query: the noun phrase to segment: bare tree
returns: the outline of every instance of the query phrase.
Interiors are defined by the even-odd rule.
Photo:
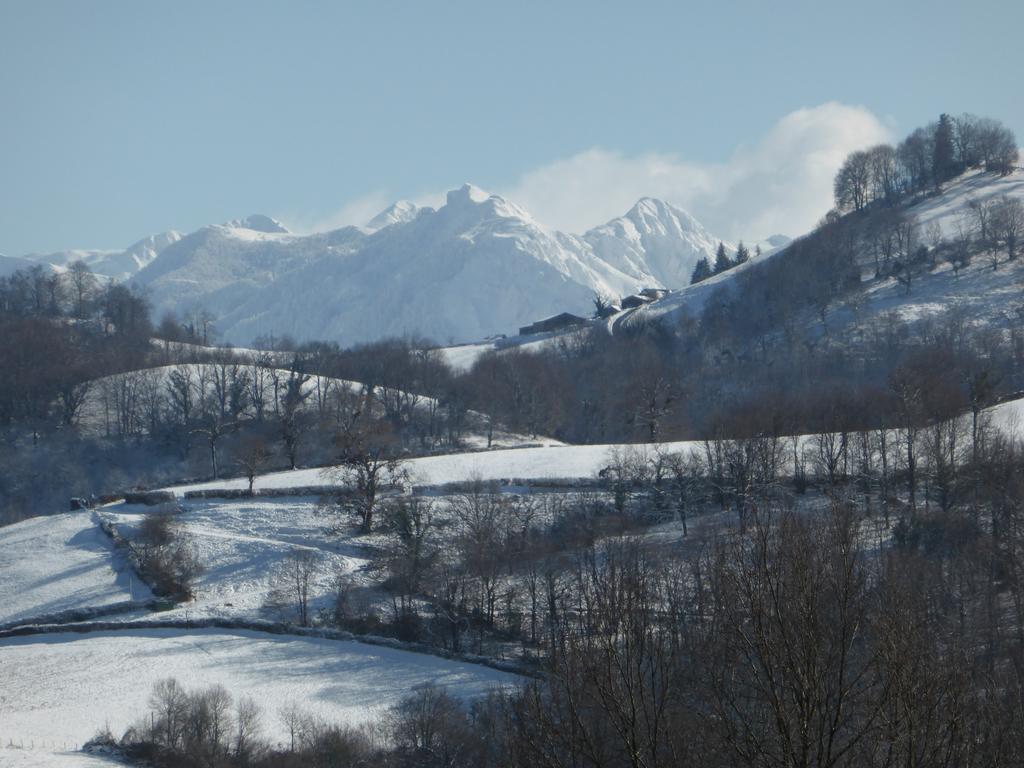
[[[992,261],[993,269],[998,269],[998,252],[997,245],[994,239],[994,218],[995,206],[993,201],[972,199],[968,201],[968,210],[973,222],[974,232],[974,241],[979,249],[988,253]]]
[[[255,479],[267,465],[271,456],[271,452],[265,441],[260,436],[250,436],[243,441],[236,458],[236,463],[243,471],[248,483],[248,494],[252,497]]]
[[[982,163],[987,171],[998,173],[1005,176],[1012,172],[1019,158],[1016,139],[1012,131],[998,121],[990,118],[978,118],[975,128],[978,161]]]
[[[253,698],[245,696],[238,699],[235,715],[235,726],[232,747],[234,757],[243,764],[247,764],[259,756],[264,750],[264,746],[260,738],[262,715],[262,710]]]
[[[66,274],[72,295],[73,311],[76,318],[83,319],[88,315],[89,308],[98,291],[98,282],[91,270],[84,262],[79,260],[71,263]]]
[[[867,204],[871,190],[872,174],[871,158],[867,151],[858,151],[850,154],[836,175],[834,183],[835,202],[838,209],[860,211]]]
[[[289,373],[289,377],[285,382],[284,393],[280,400],[280,423],[281,437],[291,470],[296,468],[299,447],[307,427],[303,412],[304,406],[311,393],[305,386],[309,380],[309,375],[298,371],[293,368]]]
[[[777,522],[765,515],[757,516],[748,536],[727,545],[714,561],[715,623],[722,631],[708,634],[699,648],[707,657],[712,716],[706,721],[739,764],[770,766],[857,766],[859,744],[873,733],[880,716],[879,704],[884,687],[878,674],[879,662],[876,651],[860,639],[869,620],[870,581],[849,513],[836,506],[825,524],[780,511]]]
[[[974,243],[970,228],[962,218],[957,222],[954,234],[950,241],[946,257],[953,269],[955,278],[959,278],[959,272],[970,264],[973,252]]]
[[[365,532],[372,531],[378,496],[384,485],[401,479],[402,465],[398,455],[400,442],[389,421],[374,419],[369,410],[369,403],[364,401],[364,406],[354,414],[352,420],[340,430],[335,440],[338,450],[338,466],[325,471],[328,477],[351,490],[351,495],[343,493],[340,498],[342,507],[355,513],[360,521],[360,529]]]
[[[459,700],[451,696],[442,688],[433,684],[426,684],[417,689],[393,708],[388,719],[393,740],[399,750],[410,756],[410,764],[426,764],[442,766],[469,765],[465,751],[465,734],[469,729],[469,720],[466,712]]]
[[[891,145],[881,144],[867,150],[870,170],[871,197],[875,200],[883,201],[888,205],[894,204],[899,194],[899,180],[896,150]]]
[[[210,455],[212,475],[214,479],[219,479],[219,459],[218,448],[222,439],[237,428],[237,422],[224,420],[219,413],[211,411],[205,415],[199,426],[192,428],[191,433],[205,436]]]
[[[435,540],[435,523],[433,505],[429,500],[422,497],[400,497],[383,509],[386,525],[390,532],[389,543],[386,548],[385,565],[389,574],[389,583],[394,593],[393,606],[396,622],[401,630],[410,631],[416,614],[415,599],[429,579],[438,555]],[[416,639],[410,636],[404,639]]]
[[[1024,204],[1021,199],[1005,196],[993,203],[991,227],[994,243],[1002,245],[1006,252],[1007,260],[1012,262],[1016,257],[1017,249],[1024,234]]]
[[[320,568],[318,555],[308,548],[293,548],[288,554],[283,562],[273,573],[267,600],[268,606],[280,611],[294,616],[300,626],[310,626],[310,600],[313,581]]]
[[[188,426],[192,419],[194,410],[196,406],[196,395],[193,369],[192,365],[182,365],[176,367],[169,372],[165,386],[171,414],[174,419],[183,426]]]

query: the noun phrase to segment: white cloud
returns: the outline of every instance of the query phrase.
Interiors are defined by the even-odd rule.
[[[580,232],[624,213],[642,196],[660,197],[687,209],[714,233],[727,239],[757,239],[779,232],[795,236],[808,231],[830,207],[833,175],[848,152],[890,139],[890,133],[868,109],[831,102],[786,114],[759,142],[738,148],[724,164],[690,163],[674,155],[652,153],[630,156],[596,147],[523,174],[518,181],[500,193],[529,210],[538,220],[563,231]]]

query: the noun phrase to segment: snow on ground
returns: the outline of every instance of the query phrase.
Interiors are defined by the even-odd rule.
[[[468,371],[482,355],[495,349],[495,344],[490,342],[475,344],[466,344],[447,347],[437,349],[446,363],[454,370],[458,372]]]
[[[698,283],[689,285],[649,304],[641,306],[631,313],[622,313],[614,318],[616,328],[627,327],[631,324],[681,316],[697,317],[701,313],[706,302],[719,288],[728,287],[737,276],[754,267],[765,262],[785,249],[781,249],[764,253],[759,257],[752,257],[746,262]]]
[[[331,535],[325,531],[333,522],[317,511],[316,499],[296,498],[217,500],[193,500],[182,502],[183,512],[174,517],[188,537],[204,571],[195,584],[195,599],[161,615],[170,617],[187,613],[189,617],[233,616],[278,619],[283,617],[266,607],[273,575],[283,569],[292,551],[308,553],[314,557],[315,573],[310,588],[310,611],[329,607],[335,588],[335,579],[342,574],[353,577],[355,586],[363,586],[365,580],[359,572],[372,558],[368,547],[346,535]],[[104,516],[116,524],[124,535],[130,536],[150,508],[139,506],[116,506],[103,510]]]
[[[591,445],[553,446],[510,449],[452,454],[411,459],[405,463],[415,485],[436,485],[480,479],[485,481],[518,478],[543,479],[574,478],[594,478],[597,472],[608,465],[610,453],[613,449],[653,450],[653,446],[635,445]],[[265,474],[259,477],[255,484],[256,489],[275,489],[330,484],[329,476],[320,467]],[[180,496],[188,491],[216,488],[242,489],[248,487],[245,478],[231,479],[168,487]],[[691,442],[660,443],[658,449],[669,452],[683,450],[699,444]]]
[[[968,206],[971,201],[986,201],[993,200],[1004,195],[1024,199],[1024,169],[1017,169],[1013,173],[1003,176],[981,170],[970,171],[945,185],[941,193],[913,205],[908,209],[916,218],[923,231],[933,222],[937,222],[941,228],[944,237],[948,238],[956,234],[956,228],[962,215],[968,212]]]
[[[594,478],[600,470],[609,465],[612,451],[654,451],[655,445],[602,444],[598,445],[550,445],[539,447],[460,453],[411,459],[404,463],[415,485],[438,485],[475,480],[537,479]],[[271,473],[257,477],[255,489],[282,489],[331,484],[330,476],[322,467]],[[1024,399],[1005,403],[990,410],[994,424],[1004,430],[1019,430],[1024,424]],[[189,491],[208,489],[243,489],[248,486],[244,477],[167,487],[180,496]],[[702,446],[698,441],[662,442],[655,447],[662,452],[685,452]]]
[[[1003,403],[988,410],[992,425],[1005,433],[1018,438],[1024,437],[1024,398]]]
[[[972,326],[998,328],[1015,327],[1020,321],[1019,311],[1024,305],[1024,259],[1019,258],[1011,263],[1006,262],[1004,254],[1000,253],[998,268],[994,270],[987,256],[975,255],[970,265],[955,273],[949,263],[940,263],[935,269],[920,275],[913,282],[910,294],[893,278],[874,280],[865,285],[862,306],[857,309],[862,318],[881,317],[895,311],[901,320],[913,322],[959,308]],[[833,330],[842,325],[854,321],[855,317],[849,306],[837,305],[829,312],[828,323]]]
[[[571,330],[512,336],[495,341],[436,348],[446,362],[457,372],[465,372],[471,369],[478,359],[488,352],[513,350],[526,353],[538,353],[547,349],[556,349],[565,344],[573,344],[580,334],[579,329],[575,328]],[[621,318],[625,313],[619,313],[615,318]]]
[[[292,358],[294,353],[272,350],[264,350],[246,347],[230,345],[226,346],[212,345],[205,345],[188,342],[172,341],[152,337],[151,342],[153,348],[172,357],[180,357],[198,354],[203,354],[223,356],[233,356],[239,358],[238,362],[246,362],[256,359],[266,358],[279,363],[288,363]]]
[[[124,768],[124,763],[108,758],[70,751],[65,751],[61,743],[51,742],[33,745],[29,742],[23,746],[8,746],[6,740],[0,747],[0,765],[4,768],[106,768],[117,767]]]
[[[916,278],[909,296],[895,279],[865,282],[865,303],[857,312],[863,317],[879,316],[891,310],[897,310],[904,320],[914,320],[936,314],[960,302],[976,323],[987,322],[1003,328],[1010,322],[1019,322],[1017,308],[1021,306],[1021,286],[1024,281],[1024,259],[1008,265],[1003,254],[999,270],[993,270],[986,256],[976,254],[970,267],[955,277],[948,263]],[[925,198],[907,207],[907,212],[918,221],[922,241],[927,243],[928,229],[932,223],[937,223],[946,239],[951,238],[968,212],[971,201],[991,201],[1003,196],[1024,199],[1024,169],[1017,169],[1012,174],[1001,176],[979,170],[969,172],[945,185],[940,194]],[[720,287],[728,287],[738,275],[778,253],[784,252],[782,248],[681,290],[640,309],[623,322],[627,325],[634,322],[665,317],[699,316],[708,298]],[[853,319],[847,307],[834,307],[829,315],[829,324],[835,328]],[[808,321],[813,324],[817,320],[808,312]],[[971,222],[967,220],[964,227],[970,228]]]
[[[131,577],[129,569],[121,567],[110,541],[96,525],[91,513],[83,511],[35,518],[0,528],[0,624],[69,610],[103,606],[133,599],[147,599],[152,596],[147,587]]]
[[[278,716],[280,707],[293,702],[329,722],[366,723],[424,683],[436,683],[462,699],[476,697],[497,686],[516,685],[516,676],[486,667],[353,642],[268,634],[248,631],[127,629],[114,632],[45,634],[0,640],[0,666],[3,670],[3,686],[0,690],[0,741],[19,743],[79,744],[88,741],[106,722],[117,736],[144,712],[154,682],[172,676],[189,688],[221,683],[236,698],[249,695],[264,708],[263,727],[266,737],[282,742],[286,734]],[[70,768],[76,763],[53,763]]]

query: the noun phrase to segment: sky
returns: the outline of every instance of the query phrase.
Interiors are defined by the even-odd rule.
[[[980,113],[1001,119],[1024,139],[1024,102],[1019,93],[1019,34],[1024,28],[1024,3],[1014,0],[859,2],[529,2],[259,2],[72,2],[0,0],[0,254],[13,255],[73,248],[123,248],[152,232],[186,230],[259,212],[274,216],[300,232],[366,221],[396,198],[430,203],[466,181],[519,203],[544,224],[577,233],[623,213],[642,196],[661,197],[686,208],[720,237],[756,239],[778,232],[796,236],[813,225],[829,207],[832,175],[849,150],[900,137],[944,111]]]

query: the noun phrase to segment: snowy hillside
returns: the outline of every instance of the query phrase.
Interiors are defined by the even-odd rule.
[[[336,579],[343,574],[362,586],[363,572],[372,557],[372,548],[349,536],[324,536],[324,529],[328,522],[314,497],[301,498],[249,499],[218,501],[188,501],[183,504],[184,511],[176,518],[205,569],[194,584],[194,599],[187,604],[164,614],[168,618],[189,616],[194,617],[238,616],[251,619],[268,618],[274,620],[289,618],[267,610],[271,576],[286,566],[287,558],[297,550],[314,559],[317,568],[309,586],[311,611],[329,610],[336,590]],[[144,516],[152,510],[144,506],[114,505],[98,512],[128,539],[134,539]]]
[[[514,203],[467,184],[448,193],[445,204],[435,210],[399,200],[365,225],[300,237],[269,217],[258,215],[207,227],[183,236],[173,231],[142,240],[125,251],[69,251],[29,258],[62,266],[81,259],[102,275],[134,280],[148,289],[158,315],[169,308],[183,314],[200,307],[214,313],[223,340],[242,345],[268,333],[304,339],[329,339],[348,344],[396,335],[419,335],[445,342],[462,342],[514,331],[523,325],[560,312],[590,313],[595,292],[618,298],[646,287],[678,288],[687,284],[697,259],[712,256],[718,241],[684,210],[645,197],[625,215],[579,236],[551,230]]]
[[[1024,310],[1024,259],[1008,263],[1004,255],[1000,255],[1000,262],[994,270],[990,259],[978,256],[957,274],[949,263],[941,262],[915,279],[910,292],[893,277],[874,278],[866,267],[855,318],[847,303],[831,306],[827,321],[833,331],[856,320],[860,322],[894,311],[904,320],[918,320],[959,306],[974,323],[1006,328],[1019,321],[1019,309]],[[929,227],[936,224],[945,238],[951,238],[959,227],[969,231],[973,226],[969,216],[970,203],[993,200],[1002,196],[1024,199],[1024,168],[1005,176],[975,170],[945,184],[940,194],[930,196],[906,206],[905,212],[917,222],[922,242],[926,241]],[[632,319],[689,316],[698,317],[710,295],[756,265],[784,251],[782,247],[721,274],[672,294],[635,312]],[[867,245],[862,245],[861,262],[868,265]]]
[[[78,512],[30,519],[16,525],[0,528],[0,619],[0,625],[26,618],[57,614],[66,611],[102,607],[130,600],[144,600],[152,597],[147,586],[131,579],[127,570],[116,566],[117,559],[109,539],[100,530],[89,512]]]
[[[851,302],[830,307],[828,322],[832,329],[853,327],[894,312],[904,321],[922,320],[956,309],[973,325],[999,329],[1018,327],[1024,310],[1024,258],[1008,262],[1004,253],[999,253],[996,269],[987,256],[976,254],[969,265],[955,272],[951,264],[941,260],[934,268],[924,272],[915,279],[909,292],[893,277],[878,278],[866,277],[856,308]],[[941,193],[909,206],[905,211],[919,224],[919,237],[926,241],[929,224],[938,224],[944,238],[952,238],[960,226],[969,232],[974,225],[969,216],[969,207],[973,201],[987,201],[1006,195],[1024,200],[1024,169],[1005,176],[979,171],[969,172],[945,185]]]
[[[250,381],[253,374],[251,351],[233,350],[239,354],[238,362],[224,371],[220,365],[199,363],[161,366],[124,372],[93,381],[84,395],[77,418],[77,427],[88,435],[116,435],[121,427],[130,426],[129,432],[143,431],[151,415],[141,404],[158,401],[167,391],[172,374],[176,374],[198,401],[204,401],[213,392],[218,374],[230,382],[237,373]],[[435,398],[382,387],[369,387],[365,383],[332,377],[309,375],[302,388],[306,398],[303,408],[310,412],[326,407],[338,397],[370,397],[374,408],[383,411],[385,398],[400,398],[413,413],[423,415],[440,407]],[[484,414],[469,409],[466,414],[462,444],[469,448],[550,445],[562,445],[559,441],[546,437],[512,433],[493,426]],[[273,384],[268,383],[260,392],[258,405],[269,412],[276,408]],[[263,375],[286,382],[292,372],[286,368],[261,368]],[[253,407],[257,405],[256,394],[250,389],[248,396]]]

